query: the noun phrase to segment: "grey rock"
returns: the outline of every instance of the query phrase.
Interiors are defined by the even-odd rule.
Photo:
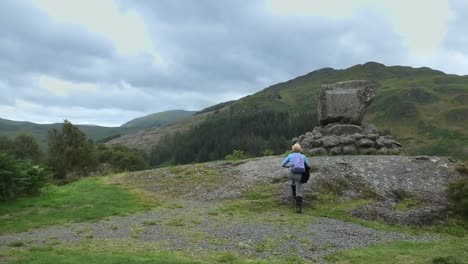
[[[340,138],[339,136],[339,140],[341,144],[346,145],[350,144],[354,144],[355,141],[356,140],[350,137],[345,136],[341,136]]]
[[[306,137],[298,144],[300,144],[302,148],[311,148],[312,146],[311,141],[312,141],[314,140],[310,137]]]
[[[394,210],[389,202],[383,202],[377,204],[365,205],[351,211],[350,212],[351,215],[367,220],[372,220],[383,221],[390,224],[411,225],[415,225],[419,226],[424,225],[439,224],[444,223],[448,216],[448,209],[446,206],[436,205],[430,205],[425,207],[407,211],[400,211]]]
[[[318,109],[318,113],[319,123],[322,125],[338,122],[349,124],[355,124],[360,125],[368,107],[371,103],[375,95],[375,87],[373,83],[365,80],[354,80],[352,81],[340,82],[333,84],[323,85],[319,96]]]
[[[336,146],[340,144],[338,137],[334,136],[327,136],[322,138],[323,146],[328,148]]]
[[[361,126],[363,130],[363,133],[366,134],[378,134],[378,130],[376,126],[372,124],[362,124]]]
[[[315,139],[320,139],[324,136],[320,133],[316,134],[313,134],[312,138]]]
[[[357,140],[364,137],[363,136],[363,135],[359,133],[356,133],[350,136],[353,140]]]
[[[326,149],[322,147],[317,147],[319,148],[315,148],[311,149],[308,151],[310,155],[316,156],[317,155],[325,155],[327,154],[327,150]]]
[[[388,148],[392,148],[396,142],[393,140],[385,138],[384,137],[381,141],[384,145],[384,146]],[[400,146],[402,145],[398,143]]]
[[[356,141],[356,145],[359,147],[373,147],[374,145],[374,141],[366,138],[362,138]]]
[[[334,135],[350,135],[356,133],[361,133],[364,131],[363,130],[360,126],[351,124],[328,124],[324,129],[330,132],[329,133],[329,134]]]
[[[362,147],[358,149],[358,151],[359,153],[364,155],[368,155],[372,154],[376,152],[376,149],[372,147]]]
[[[346,145],[344,146],[343,147],[343,154],[349,155],[353,155],[357,153],[357,150],[355,146],[353,145]]]
[[[299,142],[299,143],[303,141],[305,139],[305,135],[301,135],[300,137],[299,135],[297,142]]]
[[[318,135],[316,134],[321,134],[321,129],[323,129],[319,126],[318,126],[314,127],[314,128],[312,132],[313,134]]]
[[[376,134],[366,134],[365,137],[371,140],[376,140],[378,137],[378,135]]]
[[[298,142],[298,137],[294,137],[291,141],[292,144],[294,144]]]
[[[330,151],[330,154],[335,155],[337,155],[342,154],[343,150],[342,152],[342,147],[340,146],[335,146],[337,147],[333,147]]]
[[[321,147],[323,145],[323,141],[320,139],[316,139],[318,140],[312,140],[311,142],[311,146],[314,147]]]
[[[376,139],[375,143],[375,147],[380,148],[382,148],[386,145],[383,143],[383,139],[381,138],[377,138],[379,139]]]

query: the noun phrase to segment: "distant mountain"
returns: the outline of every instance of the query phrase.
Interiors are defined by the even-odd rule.
[[[122,128],[137,128],[142,129],[160,127],[174,122],[194,115],[196,113],[195,111],[175,110],[160,112],[137,118],[136,118],[121,125]]]
[[[155,150],[164,149],[165,145],[177,143],[177,148],[187,152],[186,157],[174,157],[173,162],[178,163],[216,159],[230,153],[235,149],[242,149],[257,156],[259,152],[254,146],[273,149],[277,152],[289,148],[289,139],[307,131],[317,125],[317,99],[322,84],[333,83],[341,81],[365,79],[375,82],[377,86],[376,96],[363,122],[375,124],[381,131],[390,131],[403,144],[406,153],[413,154],[448,155],[468,159],[468,77],[448,74],[425,67],[419,68],[400,66],[386,66],[375,61],[343,69],[323,68],[288,81],[271,86],[257,93],[226,104],[214,107],[215,111],[205,111],[202,116],[196,115],[183,121],[160,128],[151,129],[117,139],[120,144],[125,144],[147,150],[156,145]],[[162,144],[158,145],[159,140],[176,131],[189,135],[178,140],[167,138]],[[297,123],[298,118],[302,118],[302,123]]]
[[[41,148],[45,149],[47,145],[47,140],[48,130],[55,128],[59,130],[62,126],[62,123],[46,124],[38,124],[30,122],[22,121],[14,121],[0,118],[0,135],[5,135],[9,137],[14,137],[21,133],[31,134],[37,141]],[[129,129],[117,127],[105,127],[93,125],[77,125],[77,127],[87,135],[91,139],[95,141],[101,140],[107,137],[115,137],[130,133],[133,133],[137,131],[137,129]]]
[[[194,112],[179,110],[170,111],[158,113],[135,119],[126,123],[120,127],[106,127],[94,125],[78,125],[74,124],[90,138],[94,141],[102,143],[128,134],[135,133],[142,129],[149,127],[155,127],[170,123],[176,120],[179,120],[194,114]],[[21,133],[26,133],[34,136],[41,148],[45,149],[47,145],[47,140],[48,130],[55,128],[60,129],[63,123],[45,124],[40,124],[24,121],[14,121],[0,118],[0,135],[5,135],[9,137],[14,137]]]

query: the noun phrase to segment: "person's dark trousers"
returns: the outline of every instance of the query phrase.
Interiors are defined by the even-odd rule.
[[[292,195],[293,199],[295,199],[296,195],[296,186],[295,185],[291,185]]]
[[[303,197],[299,196],[297,196],[296,199],[296,212],[298,213],[302,213],[302,209]]]

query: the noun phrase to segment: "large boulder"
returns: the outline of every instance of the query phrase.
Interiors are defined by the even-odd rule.
[[[375,87],[372,82],[364,80],[355,80],[351,81],[340,82],[333,84],[323,85],[319,98],[318,107],[318,113],[319,123],[324,126],[330,123],[334,123],[338,122],[343,123],[360,125],[368,107],[371,103],[375,95]]]

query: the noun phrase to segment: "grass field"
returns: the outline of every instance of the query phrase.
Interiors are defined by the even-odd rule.
[[[0,233],[18,232],[47,225],[62,224],[97,220],[106,217],[116,215],[123,215],[149,209],[155,205],[148,201],[145,201],[136,194],[130,192],[121,186],[105,184],[101,178],[86,178],[67,185],[61,186],[50,185],[44,188],[38,197],[24,198],[8,203],[0,203]]]

